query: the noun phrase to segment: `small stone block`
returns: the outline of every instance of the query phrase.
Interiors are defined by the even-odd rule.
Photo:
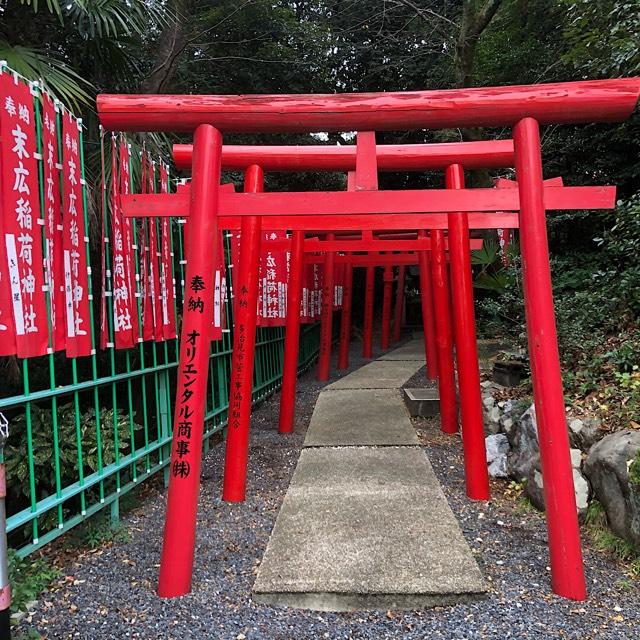
[[[405,403],[409,412],[412,417],[431,417],[439,415],[440,412],[438,388],[416,388],[414,389],[403,389]]]

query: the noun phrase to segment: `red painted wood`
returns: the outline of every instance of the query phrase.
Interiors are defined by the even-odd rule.
[[[208,125],[197,129],[195,136],[196,151],[194,169],[192,222],[200,232],[189,234],[189,258],[186,269],[186,297],[201,298],[197,306],[186,303],[183,309],[171,460],[169,470],[168,498],[159,576],[158,593],[160,597],[175,597],[184,595],[190,591],[194,556],[197,510],[200,479],[202,444],[209,367],[210,335],[213,318],[213,294],[217,243],[212,241],[218,234],[216,211],[218,200],[221,146],[222,142],[221,133]],[[197,287],[191,286],[194,281],[198,283]]]
[[[329,250],[325,255],[325,261],[323,267],[323,275],[322,286],[320,341],[316,380],[321,381],[329,380],[331,356],[333,320],[334,294],[335,266],[335,253]],[[333,239],[333,234],[328,234],[329,241]]]
[[[374,191],[378,190],[378,168],[376,154],[376,145],[375,132],[371,131],[361,131],[357,133],[354,191]]]
[[[373,251],[405,251],[430,250],[432,244],[428,238],[416,238],[412,240],[362,240],[358,239],[350,240],[321,240],[317,238],[309,238],[304,241],[304,253],[330,252],[343,252],[352,251],[356,252]],[[269,248],[274,251],[283,250],[289,250],[291,243],[291,238],[268,241]],[[482,249],[482,239],[477,239],[470,240],[473,249]],[[445,238],[445,249],[448,243]]]
[[[492,140],[490,141],[395,145],[376,145],[378,172],[441,170],[455,161],[468,169],[513,167],[513,140]],[[347,172],[355,170],[356,162],[356,145],[337,146],[319,145],[295,146],[224,145],[222,159],[223,170],[244,170],[250,163],[257,162],[266,171],[279,172],[320,171]],[[178,170],[191,170],[192,154],[192,145],[176,143],[173,147],[174,161]]]
[[[363,358],[372,358],[373,352],[372,343],[374,304],[374,300],[375,292],[374,288],[375,280],[375,266],[366,266],[365,296],[365,304],[363,330],[363,345],[362,354]]]
[[[347,258],[352,256],[342,256],[348,260],[345,260],[345,273],[343,287],[343,292],[341,316],[340,335],[339,349],[337,367],[338,370],[343,370],[349,367],[349,359],[351,328],[352,303],[353,283],[353,262]]]
[[[381,323],[381,348],[384,352],[389,349],[390,340],[391,324],[392,295],[393,279],[393,266],[387,265],[384,270],[383,277],[383,303]]]
[[[522,203],[520,238],[522,258],[527,332],[545,498],[552,585],[558,595],[576,600],[586,600],[586,590],[575,496],[560,365],[557,341],[543,194],[542,170],[539,125],[533,118],[524,118],[514,129],[517,180]]]
[[[279,419],[279,433],[293,433],[295,414],[295,401],[299,348],[300,324],[300,314],[303,286],[304,252],[304,237],[302,232],[297,231],[292,234],[290,267],[287,291],[287,307],[282,382]]]
[[[399,342],[401,337],[402,323],[404,307],[405,269],[407,268],[403,265],[399,265],[398,268],[395,305],[394,310],[394,318],[393,341],[395,343]]]
[[[474,302],[468,221],[468,214],[449,214],[449,251],[455,347],[458,377],[466,487],[467,497],[476,500],[490,500],[489,482],[486,459],[485,440],[474,310]],[[453,165],[447,168],[445,177],[447,189],[464,189],[464,171],[462,165]]]
[[[433,230],[430,235],[432,240],[431,265],[434,316],[435,318],[438,365],[438,382],[440,406],[441,431],[451,434],[458,432],[458,419],[455,378],[453,359],[453,336],[450,304],[449,277],[444,248],[444,232],[440,230]]]
[[[436,336],[431,275],[431,264],[429,252],[423,251],[418,253],[419,279],[421,306],[423,327],[426,367],[426,375],[429,380],[437,380],[438,374],[438,366]],[[422,237],[427,237],[427,232],[421,229],[418,234]]]
[[[244,502],[246,495],[246,486],[249,440],[250,421],[252,409],[252,393],[255,353],[259,268],[261,236],[261,219],[258,215],[244,218],[242,222],[239,264],[234,270],[233,281],[235,297],[233,346],[229,398],[229,415],[227,433],[222,499],[231,502]],[[253,164],[245,172],[245,190],[254,192],[263,189],[263,172],[259,166]]]
[[[349,216],[375,214],[403,214],[407,228],[406,216],[424,213],[518,211],[520,207],[518,191],[514,189],[490,189],[445,190],[441,189],[390,191],[319,192],[220,193],[219,208],[221,216],[240,216],[253,215],[282,217],[285,211],[287,217],[295,216],[316,217],[323,220],[332,215]],[[597,187],[544,187],[544,202],[546,209],[557,210],[588,209],[610,209],[615,207],[615,187],[601,186]],[[127,216],[175,216],[184,217],[188,215],[189,196],[185,193],[175,194],[135,194],[123,197],[123,206]],[[311,228],[325,229],[325,224],[318,224]]]
[[[629,117],[636,105],[640,91],[640,78],[629,78],[529,85],[404,92],[298,95],[118,95],[101,94],[97,98],[97,107],[102,125],[108,130],[145,131],[191,131],[201,123],[212,124],[224,132],[249,132],[258,133],[336,131],[371,131],[484,126],[511,126],[525,116],[534,117],[542,124],[601,122],[619,121]]]

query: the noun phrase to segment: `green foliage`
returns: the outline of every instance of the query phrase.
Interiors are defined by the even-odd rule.
[[[640,451],[639,451],[630,466],[628,474],[629,479],[629,483],[635,487],[640,491]]]
[[[56,476],[53,440],[53,412],[31,405],[31,435],[32,439],[34,472],[38,482],[36,489],[38,497],[56,494]],[[14,418],[11,437],[5,448],[5,459],[7,467],[8,494],[14,499],[30,497],[28,438],[26,413]],[[59,466],[62,487],[78,482],[79,468],[77,449],[69,444],[77,441],[75,404],[69,403],[58,407],[57,415],[59,451],[60,459]],[[97,439],[95,409],[90,409],[79,415],[79,427],[83,456],[83,469],[85,473],[98,471],[100,452]],[[103,409],[100,413],[100,425],[102,464],[107,465],[115,460],[114,418],[113,410]],[[115,417],[120,436],[119,441],[119,451],[122,456],[129,450],[129,421],[119,410]],[[135,425],[136,432],[140,427]]]
[[[11,608],[12,612],[25,611],[28,603],[36,599],[49,585],[53,581],[61,575],[60,569],[52,564],[43,556],[22,558],[11,548],[8,554],[9,576],[12,599]]]
[[[606,514],[602,505],[599,501],[593,500],[589,505],[584,522],[586,528],[596,549],[606,552],[625,565],[631,577],[636,578],[640,577],[640,553],[631,542],[618,537],[608,528]]]
[[[49,52],[39,48],[20,45],[11,45],[5,40],[0,38],[0,59],[5,60],[10,68],[27,78],[33,80],[43,79],[45,88],[49,90],[67,105],[78,109],[80,105],[88,103],[90,99],[89,91],[93,89],[93,85],[78,74],[67,64]]]
[[[565,36],[571,47],[563,58],[580,71],[607,77],[636,74],[640,69],[640,50],[638,46],[638,34],[640,30],[640,2],[636,0],[574,0],[563,0],[566,7],[566,19]]]
[[[114,523],[110,521],[110,514],[100,513],[75,529],[71,539],[74,544],[79,547],[94,549],[108,543],[116,542],[125,543],[130,540],[130,534],[127,528],[120,522]]]

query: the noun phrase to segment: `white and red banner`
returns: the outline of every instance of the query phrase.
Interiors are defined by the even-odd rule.
[[[336,263],[334,271],[334,306],[333,304],[334,311],[342,308],[342,304],[343,292],[346,269],[346,263]]]
[[[135,308],[132,302],[135,298],[130,288],[130,281],[128,269],[129,262],[127,258],[126,239],[126,233],[120,203],[118,181],[118,168],[120,164],[118,160],[118,146],[114,137],[112,138],[111,151],[111,195],[110,199],[111,211],[111,265],[114,345],[116,349],[126,349],[134,346],[134,339],[132,317]]]
[[[66,313],[64,277],[63,230],[60,194],[60,178],[62,167],[59,161],[57,118],[58,109],[54,101],[47,93],[42,93],[42,141],[44,192],[45,245],[46,249],[45,266],[46,280],[49,292],[51,344],[54,351],[63,350],[66,345]]]
[[[2,138],[1,153],[3,250],[2,279],[6,281],[11,294],[7,297],[3,296],[3,300],[10,300],[13,317],[10,322],[8,305],[3,301],[0,331],[5,332],[8,343],[15,342],[15,352],[10,344],[2,347],[3,351],[14,352],[20,357],[31,357],[46,354],[48,346],[48,328],[44,288],[44,270],[42,244],[41,215],[38,173],[35,118],[33,99],[30,87],[8,74],[0,74],[0,131]]]
[[[87,231],[85,227],[82,170],[82,162],[80,150],[80,122],[66,111],[62,116],[62,191],[63,229],[63,262],[65,299],[66,351],[68,357],[74,357],[90,355],[92,347],[88,284],[88,269],[86,249],[88,242]]]
[[[318,264],[305,264],[304,269],[301,317],[301,322],[306,323],[312,323],[318,321],[321,315],[322,274],[322,265]]]
[[[165,217],[161,222],[160,292],[161,298],[162,336],[164,340],[176,338],[175,297],[175,281],[173,269],[173,255],[171,241],[171,221]],[[160,193],[169,193],[169,177],[166,165],[160,162]]]
[[[280,231],[264,232],[261,247],[261,251],[259,275],[258,316],[257,326],[284,326],[286,322],[286,309],[289,262],[289,252],[285,250],[272,250],[269,245],[271,241],[286,239],[286,232]]]

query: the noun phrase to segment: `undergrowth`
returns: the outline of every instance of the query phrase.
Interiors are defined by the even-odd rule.
[[[9,578],[11,586],[12,596],[11,611],[15,613],[26,610],[29,603],[36,599],[49,585],[61,575],[60,569],[43,556],[30,556],[23,558],[18,555],[15,550],[10,549],[8,554],[9,568]]]
[[[640,578],[640,550],[636,549],[632,543],[617,536],[609,529],[605,512],[601,503],[593,499],[588,508],[584,522],[587,531],[595,548],[608,553],[623,564],[628,575],[635,580]]]

